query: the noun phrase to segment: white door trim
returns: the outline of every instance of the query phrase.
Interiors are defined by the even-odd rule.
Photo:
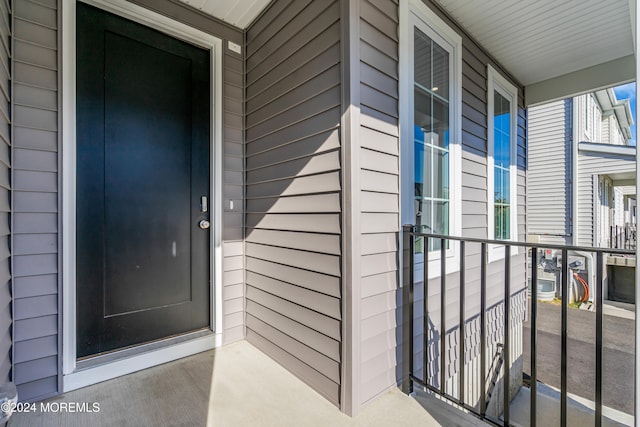
[[[210,326],[212,335],[173,345],[80,371],[76,371],[76,214],[76,4],[78,0],[62,0],[62,9],[62,205],[62,291],[62,356],[63,392],[85,386],[199,352],[221,344],[222,324],[222,248],[221,244],[222,216],[222,40],[216,37],[124,0],[81,0],[86,3],[158,30],[177,38],[211,51],[211,111],[210,126],[211,156],[210,163],[211,171],[210,194],[212,219],[210,252],[212,257],[210,264],[211,302]]]

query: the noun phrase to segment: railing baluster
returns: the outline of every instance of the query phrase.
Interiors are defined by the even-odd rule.
[[[460,277],[459,316],[459,396],[460,404],[464,406],[465,401],[464,392],[465,370],[465,292],[465,241],[460,241]]]
[[[429,250],[429,237],[424,237],[423,245],[424,251],[424,264],[423,273],[424,295],[423,301],[424,307],[423,327],[424,329],[424,353],[423,358],[424,368],[424,378],[425,384],[429,382],[428,372],[429,352],[428,342],[429,344],[428,330],[429,326],[428,315],[428,267],[429,262],[428,258]]]
[[[480,302],[481,306],[480,311],[480,332],[481,338],[480,342],[481,346],[480,355],[481,360],[480,363],[481,379],[480,412],[482,417],[484,418],[486,414],[486,340],[486,280],[487,274],[486,270],[487,252],[487,243],[481,242],[481,257],[480,298]]]
[[[629,238],[628,231],[628,226],[625,225],[623,228],[623,239],[622,248],[627,248],[628,236]]]
[[[531,307],[530,330],[530,372],[531,376],[530,393],[530,426],[535,427],[537,423],[536,419],[537,415],[537,360],[536,358],[537,354],[536,350],[537,340],[537,294],[538,290],[537,281],[537,247],[532,248],[531,259],[532,268],[531,277]]]
[[[409,347],[409,393],[413,392],[414,360],[414,341],[413,337],[414,325],[414,274],[415,262],[414,258],[415,244],[415,237],[413,233],[415,231],[415,227],[408,227],[408,231],[409,249],[408,275],[409,279]]]
[[[504,375],[503,406],[504,404],[503,414],[504,426],[510,426],[510,410],[509,406],[510,400],[510,394],[509,390],[510,380],[510,277],[511,273],[510,262],[510,245],[505,245],[505,262],[504,283],[505,303],[504,324],[505,332],[503,353],[504,351]]]
[[[603,339],[602,335],[603,329],[603,255],[602,251],[596,251],[596,294],[595,296],[596,304],[596,371],[595,383],[596,388],[595,393],[596,406],[595,411],[595,427],[601,427],[602,423],[602,372],[603,350]]]
[[[443,395],[446,394],[445,384],[446,376],[446,325],[446,268],[446,242],[444,238],[440,239],[441,246],[440,250],[441,254],[441,287],[440,291],[441,295],[441,308],[440,312],[441,316],[441,330],[440,343],[441,361],[440,380],[441,386],[440,388]]]
[[[609,247],[613,247],[614,243],[614,226],[610,226]]]
[[[496,425],[510,425],[510,401],[512,394],[510,389],[511,347],[512,340],[511,297],[511,247],[531,248],[531,279],[532,283],[530,312],[531,336],[531,370],[530,425],[535,426],[537,422],[537,356],[539,303],[538,274],[539,248],[536,244],[521,242],[508,242],[484,239],[453,237],[435,234],[419,233],[415,226],[405,226],[403,230],[406,242],[402,249],[409,252],[403,259],[404,280],[409,284],[407,290],[410,318],[406,325],[411,330],[410,349],[408,357],[409,369],[409,379],[406,390],[412,392],[415,384],[440,395],[449,401],[459,404],[472,413]],[[605,254],[633,255],[633,251],[609,248],[602,249],[550,244],[544,248],[562,250],[561,282],[562,291],[561,320],[561,425],[566,427],[568,419],[568,306],[570,281],[573,270],[569,268],[569,251],[587,251],[596,255],[595,311],[596,315],[596,372],[595,403],[596,427],[602,427],[603,357],[603,312],[604,260]],[[501,369],[491,369],[491,383],[495,386],[499,372],[503,369],[503,410],[502,421],[487,415],[487,374],[489,370],[487,354],[489,346],[487,308],[487,266],[489,245],[504,245],[504,334],[502,342],[496,343],[502,352]],[[481,248],[480,259],[480,378],[474,368],[471,378],[465,363],[467,346],[465,339],[466,317],[466,243],[479,243]],[[447,243],[460,241],[459,288],[459,325],[452,328],[452,332],[457,331],[460,337],[457,355],[454,351],[448,353],[449,343],[447,339],[447,288]],[[425,381],[415,375],[415,360],[416,341],[413,334],[415,326],[415,255],[417,237],[424,237],[424,336],[417,339],[424,339],[424,363]],[[431,322],[429,318],[429,251],[430,241],[440,241],[440,345],[435,344],[434,351],[429,353],[429,333]],[[456,396],[447,392],[446,381],[448,377],[449,361],[455,355],[458,360],[459,374],[458,383],[452,382],[459,390]],[[478,380],[482,383],[478,409],[466,403],[466,389],[475,388]],[[617,230],[619,244],[627,245],[627,237],[635,241],[636,229],[631,227]],[[431,380],[429,384],[429,366],[433,367]],[[440,357],[435,356],[439,346]],[[434,371],[439,367],[439,376]],[[519,286],[518,292],[523,291]]]
[[[561,383],[561,426],[567,426],[567,396],[568,390],[567,375],[568,329],[568,257],[568,251],[564,248],[562,251],[562,280],[561,284],[562,288],[561,303]]]

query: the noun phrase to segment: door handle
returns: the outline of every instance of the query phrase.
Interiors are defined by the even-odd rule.
[[[201,196],[201,211],[202,213],[206,213],[208,210],[208,200],[207,196]]]
[[[210,223],[208,220],[204,219],[202,220],[200,220],[198,224],[201,229],[205,230],[210,228]]]

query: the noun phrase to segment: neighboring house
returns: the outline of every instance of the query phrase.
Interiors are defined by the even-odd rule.
[[[403,256],[402,224],[416,224],[421,231],[510,242],[526,240],[527,106],[632,79],[635,59],[630,41],[631,23],[612,29],[601,18],[599,1],[590,0],[592,12],[573,22],[573,13],[558,14],[549,0],[544,13],[523,12],[520,5],[486,4],[482,18],[473,2],[417,0],[266,1],[240,2],[153,0],[16,0],[0,3],[0,96],[3,241],[0,298],[0,381],[14,380],[22,400],[38,400],[242,339],[260,348],[349,415],[408,378],[407,341],[416,336],[415,373],[455,394],[461,363],[458,351],[465,342],[464,364],[479,366],[479,319],[488,319],[487,344],[492,350],[504,341],[504,318],[511,319],[510,367],[515,391],[521,378],[526,275],[525,252],[490,244],[485,267],[471,244],[461,260],[457,241],[416,245],[416,278],[423,277],[427,250],[428,316],[417,315],[415,329],[409,332],[400,263]],[[484,378],[466,389],[466,401],[473,405],[487,392]],[[459,305],[459,277],[466,277],[466,304],[462,313],[444,308]],[[445,351],[423,370],[425,344],[430,355]],[[626,16],[630,4],[625,1],[609,9]],[[543,50],[554,44],[562,66]],[[537,27],[559,17],[563,20],[539,33]],[[480,295],[486,293],[487,313],[480,313]],[[497,40],[490,34],[504,25],[504,36]],[[416,297],[416,307],[424,306],[424,292]],[[486,287],[481,289],[480,271],[486,271]],[[514,267],[506,278],[504,264]]]
[[[635,181],[636,161],[636,146],[629,146],[633,121],[629,100],[618,100],[612,88],[529,108],[528,116],[529,124],[528,133],[529,151],[527,175],[527,215],[529,240],[545,243],[571,244],[580,246],[611,247],[616,228],[623,230],[625,226],[635,224],[636,185]]]
[[[636,147],[629,144],[633,119],[629,100],[618,100],[612,88],[528,108],[528,133],[529,151],[527,175],[527,201],[528,241],[542,244],[562,244],[585,247],[607,247],[636,249],[636,233],[634,208],[636,199]],[[627,267],[614,267],[616,260],[608,256],[604,289],[607,298],[631,301],[635,282],[632,278],[634,270]],[[590,300],[594,300],[596,267],[593,257],[583,252],[571,253],[584,263],[580,270],[589,287]],[[548,295],[560,296],[559,273],[543,274],[549,282]],[[551,255],[559,260],[560,254],[557,250]]]

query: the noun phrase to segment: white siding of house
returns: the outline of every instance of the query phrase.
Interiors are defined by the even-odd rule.
[[[616,114],[610,111],[606,114],[602,116],[600,138],[599,142],[606,144],[619,145],[628,145],[622,133]]]
[[[583,141],[600,143],[605,142],[602,138],[602,112],[593,94],[589,94],[581,95],[573,98],[574,106],[577,112],[577,118],[574,129],[576,141],[583,142]]]
[[[622,133],[619,123],[616,118],[616,114],[612,114],[603,119],[603,123],[602,142],[615,145],[628,145]]]
[[[578,157],[578,197],[577,210],[578,218],[577,245],[582,246],[595,246],[597,243],[594,238],[596,224],[594,214],[594,208],[599,205],[595,186],[597,182],[593,177],[597,175],[604,175],[628,172],[635,172],[636,165],[635,158],[627,156],[580,151]]]
[[[615,115],[610,115],[603,118],[601,124],[601,137],[600,141],[603,143],[608,143],[615,144],[615,130],[614,126],[616,125],[615,119]]]
[[[540,242],[554,244],[569,244],[571,239],[571,209],[572,197],[571,193],[572,169],[572,131],[573,103],[570,98],[529,108],[528,117],[528,137],[529,149],[527,183],[527,215],[529,235],[539,235]]]

